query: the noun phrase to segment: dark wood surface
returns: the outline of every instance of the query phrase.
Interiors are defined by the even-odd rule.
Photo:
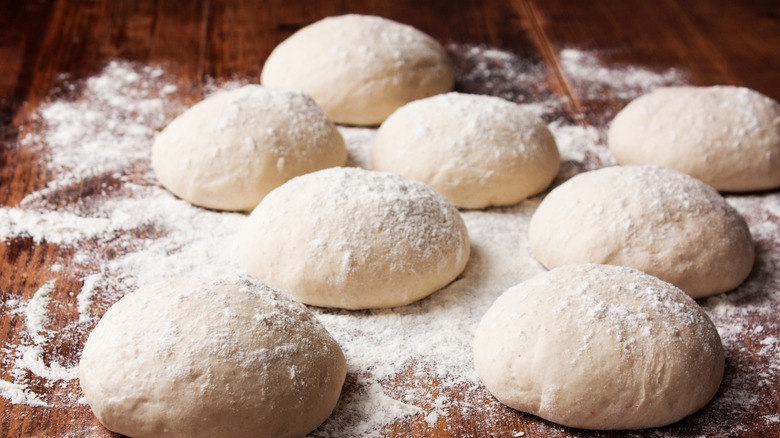
[[[301,27],[326,16],[351,12],[380,15],[415,26],[447,45],[484,45],[512,53],[547,70],[546,81],[540,89],[521,91],[518,100],[530,100],[542,93],[552,93],[565,99],[559,117],[602,129],[626,102],[617,96],[583,97],[561,66],[558,55],[562,49],[598,50],[607,65],[633,65],[653,71],[677,69],[694,85],[729,84],[748,86],[780,101],[780,4],[776,1],[655,0],[651,1],[597,0],[585,2],[551,0],[325,1],[268,1],[212,0],[184,1],[131,0],[93,1],[1,0],[0,15],[0,205],[15,206],[27,194],[44,187],[49,175],[36,154],[19,145],[20,134],[31,127],[33,111],[44,101],[69,92],[58,88],[64,73],[73,83],[96,74],[110,61],[118,59],[165,66],[167,74],[191,103],[201,99],[209,82],[239,78],[257,82],[265,59],[276,45]],[[589,436],[591,432],[571,430],[505,408],[501,416],[473,414],[468,419],[454,414],[432,428],[423,421],[404,421],[390,426],[384,433],[389,436],[512,436],[512,430],[524,430],[527,436]],[[94,425],[93,436],[112,436],[95,421],[87,405],[63,404],[41,409],[1,400],[0,436],[65,436]],[[63,257],[69,249],[24,238],[0,243],[0,294],[27,300],[45,281],[40,274],[49,270],[52,259]],[[780,412],[780,381],[770,381],[751,389],[762,398],[761,410],[739,417],[739,427],[721,432],[719,436],[780,436],[780,422],[765,419]],[[19,319],[3,313],[0,317],[0,337],[11,343],[24,331]],[[702,430],[686,422],[646,434],[697,436]],[[780,338],[780,325],[774,316],[763,315],[754,320]],[[57,347],[63,357],[77,358],[84,339]],[[63,280],[52,294],[67,302],[68,280]],[[73,305],[56,310],[64,321],[74,317]],[[446,392],[458,389],[438,388],[435,380],[415,383]],[[8,378],[9,360],[0,362],[0,377]],[[779,251],[777,242],[763,242],[763,251]],[[88,185],[108,182],[84,182],[83,194],[96,190]],[[72,279],[71,290],[78,290],[78,279]],[[749,354],[739,360],[759,362]],[[46,392],[45,382],[35,389]],[[67,197],[53,202],[68,203]],[[399,385],[410,384],[399,377]]]

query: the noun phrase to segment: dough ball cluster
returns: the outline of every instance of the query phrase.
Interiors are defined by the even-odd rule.
[[[351,14],[326,18],[301,29],[277,46],[267,59],[260,76],[263,85],[296,88],[308,93],[321,106],[331,119],[338,123],[354,125],[378,125],[397,108],[411,101],[450,91],[454,84],[454,77],[446,51],[437,41],[413,27],[380,17]]]
[[[471,251],[466,227],[456,208],[443,196],[425,184],[407,179],[398,175],[355,168],[332,168],[294,178],[269,194],[250,215],[240,237],[240,252],[242,264],[252,276],[297,298],[306,304],[349,309],[379,308],[401,306],[423,298],[454,280],[465,267]]]
[[[462,274],[471,253],[467,228],[457,209],[513,205],[548,188],[562,163],[554,137],[541,119],[520,105],[495,97],[453,93],[453,72],[444,47],[417,29],[376,16],[347,15],[323,19],[301,29],[274,49],[263,67],[260,86],[250,85],[210,97],[182,114],[160,133],[152,148],[152,164],[159,181],[174,194],[196,205],[219,210],[252,211],[241,232],[239,258],[252,276],[309,305],[349,309],[385,308],[410,304],[444,287]],[[508,406],[568,426],[592,429],[633,429],[668,425],[698,410],[714,396],[724,373],[724,350],[713,324],[692,299],[732,290],[748,276],[756,254],[746,221],[716,192],[762,190],[780,186],[780,105],[759,93],[739,87],[669,87],[635,100],[616,116],[609,131],[609,147],[620,164],[655,164],[620,166],[579,174],[549,193],[530,220],[529,243],[535,257],[552,270],[508,290],[489,309],[478,326],[474,342],[474,366],[488,390]],[[305,435],[327,419],[337,402],[347,369],[341,348],[303,305],[259,283],[218,281],[203,285],[189,281],[128,294],[110,309],[87,340],[80,365],[80,384],[97,418],[109,429],[129,436],[230,436],[291,437]],[[372,170],[344,167],[348,154],[335,124],[380,125],[371,150]]]
[[[255,85],[248,85],[238,89],[217,94],[195,105],[174,120],[157,136],[152,149],[152,165],[159,182],[174,194],[196,205],[219,210],[248,211],[255,207],[266,194],[292,177],[316,170],[346,164],[347,154],[343,139],[335,126],[310,97],[299,91],[267,88]]]
[[[135,437],[171,436],[190,437],[300,437],[313,430],[329,416],[339,397],[346,373],[346,362],[340,347],[325,329],[303,305],[256,282],[243,281],[218,281],[202,284],[191,281],[139,290],[122,298],[108,310],[88,338],[79,365],[79,380],[87,401],[100,422],[114,432]]]
[[[674,284],[695,298],[726,292],[738,286],[750,273],[754,259],[753,241],[745,219],[712,188],[698,180],[675,170],[659,166],[616,166],[579,174],[553,190],[542,202],[532,217],[529,228],[529,245],[534,256],[548,268],[581,263],[601,263],[632,267]]]
[[[738,192],[762,190],[780,187],[780,104],[768,97],[748,88],[729,86],[697,87],[684,86],[660,88],[633,101],[614,117],[608,136],[609,147],[619,164],[655,164],[667,166],[691,175],[721,191]]]
[[[566,426],[589,429],[634,429],[663,426],[677,421],[703,407],[715,394],[722,379],[724,368],[724,352],[717,330],[702,309],[682,291],[670,284],[631,268],[603,265],[568,265],[537,276],[508,290],[497,299],[481,320],[474,339],[474,359],[477,372],[487,389],[500,401],[513,408]]]
[[[371,152],[372,166],[377,170],[397,173],[409,178],[427,183],[447,197],[458,207],[471,208],[512,205],[543,190],[552,182],[560,166],[560,157],[555,141],[546,124],[537,116],[522,106],[497,97],[456,93],[448,93],[412,102],[395,111],[378,129]]]

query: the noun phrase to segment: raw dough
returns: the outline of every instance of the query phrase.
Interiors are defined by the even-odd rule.
[[[152,149],[152,164],[157,177],[166,188],[178,196],[196,205],[221,210],[251,210],[271,190],[293,177],[309,172],[346,163],[347,154],[343,139],[333,123],[325,115],[312,99],[299,91],[267,88],[254,85],[247,85],[238,89],[218,94],[198,103],[174,120],[157,136]]]
[[[494,302],[479,324],[474,341],[474,360],[477,373],[489,391],[500,401],[511,407],[566,426],[590,429],[633,429],[663,426],[677,421],[703,407],[717,391],[724,372],[724,352],[717,330],[702,309],[680,290],[668,283],[630,268],[605,265],[570,265],[547,272],[509,289]]]
[[[244,281],[185,282],[141,290],[125,296],[109,309],[88,338],[79,365],[79,379],[86,399],[100,422],[112,431],[134,437],[301,437],[314,429],[330,415],[339,397],[346,373],[346,361],[339,346],[305,306],[256,282]]]
[[[780,104],[770,98],[750,89],[731,86],[708,87],[674,87],[662,88],[635,100],[618,113],[611,125],[608,136],[609,147],[619,164],[660,164],[685,172],[711,185],[721,191],[748,191],[770,189],[780,187]]]
[[[376,16],[345,15],[324,19],[303,28],[276,47],[267,59],[260,79],[264,85],[297,88],[311,95],[332,119],[338,123],[358,125],[377,125],[397,108],[408,102],[451,90],[455,82],[447,53],[437,41],[415,28]]]
[[[548,268],[577,263],[601,263],[633,267],[673,283],[695,298],[722,293],[736,288],[750,273],[754,259],[754,249],[751,235],[743,217],[709,186],[685,174],[660,166],[617,166],[579,174],[555,189],[544,199],[532,217],[529,228],[529,243],[534,256]]]
[[[240,249],[243,266],[255,277],[311,305],[355,309],[401,306],[420,299],[447,285],[461,273],[469,259],[470,245],[466,227],[456,208],[440,194],[425,184],[409,180],[397,175],[354,168],[333,168],[305,175],[291,180],[268,195],[251,214],[241,234]]]
[[[497,97],[454,93],[448,93],[409,103],[396,111],[379,128],[372,147],[372,165],[375,170],[394,172],[409,178],[427,183],[448,197],[456,206],[466,208],[480,208],[515,204],[545,189],[552,182],[560,166],[560,156],[554,139],[546,125],[540,118],[522,106]]]

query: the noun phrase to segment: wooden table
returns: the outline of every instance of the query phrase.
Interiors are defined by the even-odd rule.
[[[598,54],[600,65],[617,68],[633,67],[660,74],[673,68],[690,85],[729,84],[747,86],[780,101],[780,3],[770,0],[657,0],[649,1],[597,0],[586,2],[536,0],[340,1],[315,2],[206,0],[184,2],[140,0],[88,1],[1,1],[0,14],[0,206],[15,207],[27,195],[43,188],[50,177],[37,152],[31,152],[20,140],[37,129],[33,115],[42,103],[66,97],[73,92],[62,84],[75,84],[100,72],[112,59],[164,66],[167,78],[175,83],[183,101],[190,104],[202,98],[211,84],[236,78],[257,83],[264,61],[275,45],[301,27],[326,16],[350,13],[375,14],[413,25],[447,45],[460,76],[456,88],[470,92],[501,94],[501,85],[463,76],[469,60],[462,54],[466,47],[497,50],[536,68],[544,79],[533,89],[509,89],[509,98],[529,102],[553,95],[563,103],[550,118],[595,128],[602,133],[616,111],[626,104],[626,96],[604,94],[588,95],[562,64],[561,53],[566,49]],[[445,421],[427,422],[420,415],[402,419],[382,429],[380,436],[521,436],[570,436],[703,435],[761,437],[780,436],[780,370],[774,368],[778,361],[767,361],[764,348],[778,348],[772,341],[780,337],[780,308],[772,297],[780,293],[780,276],[773,265],[780,257],[780,239],[756,241],[760,259],[748,284],[765,296],[726,294],[758,308],[746,321],[746,327],[760,331],[763,343],[744,333],[744,346],[730,352],[726,373],[736,373],[740,366],[765,372],[760,379],[745,379],[745,392],[757,397],[749,412],[722,412],[711,407],[673,426],[639,433],[591,432],[565,428],[504,408],[486,395],[477,400],[485,408],[447,414]],[[0,363],[0,378],[11,381],[13,345],[23,339],[25,324],[9,303],[31,299],[52,272],[52,260],[65,258],[72,249],[19,236],[0,242],[0,292],[3,302],[0,318],[0,339],[7,339]],[[36,407],[1,399],[0,436],[112,436],[96,422],[88,406],[53,398],[50,407]],[[49,297],[65,304],[48,306],[60,326],[79,316],[67,291],[82,289],[81,278],[63,275]],[[103,177],[78,183],[74,191],[49,200],[53,208],[66,205],[76,196],[100,197],[101,190],[121,189],[121,181]],[[73,365],[84,342],[84,337],[58,344],[56,353]],[[708,421],[726,415],[730,426],[717,431],[703,427]],[[51,394],[51,385],[39,378],[32,385],[37,394]],[[780,218],[748,217],[748,222],[780,225]],[[68,384],[73,398],[81,396],[75,379]],[[441,390],[433,379],[424,383],[433,391]],[[772,197],[776,192],[743,196]],[[408,384],[400,374],[394,384]]]

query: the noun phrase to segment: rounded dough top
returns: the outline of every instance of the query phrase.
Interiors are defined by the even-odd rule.
[[[303,305],[256,282],[226,280],[203,284],[191,281],[140,290],[123,297],[108,310],[87,339],[79,366],[79,378],[85,397],[99,421],[112,431],[134,437],[181,436],[192,437],[300,437],[313,430],[329,416],[337,401],[346,375],[346,364],[342,351],[326,330]]]
[[[355,309],[401,306],[420,299],[445,286],[459,275],[468,261],[470,248],[466,227],[457,209],[440,194],[426,185],[397,175],[354,168],[333,168],[305,175],[291,180],[268,195],[251,214],[242,232],[240,249],[243,265],[251,275],[311,305]]]
[[[749,191],[770,189],[780,187],[780,104],[768,97],[748,88],[729,86],[697,87],[685,86],[660,88],[629,103],[613,120],[608,135],[608,145],[619,164],[656,164],[668,166],[693,176],[721,191]]]
[[[703,310],[680,290],[668,283],[630,268],[605,265],[568,265],[539,275],[508,290],[498,298],[482,318],[474,338],[474,359],[477,372],[486,387],[498,400],[511,407],[566,426],[590,429],[634,429],[663,426],[677,421],[703,407],[715,394],[722,379],[724,367],[724,352],[718,332]]]
[[[332,119],[338,123],[360,125],[377,125],[397,108],[410,101],[449,91],[455,83],[449,59],[443,47],[431,37],[413,27],[380,17],[351,14],[323,19],[301,29],[277,46],[267,59],[262,71],[261,82],[265,85],[297,88],[311,95]]]
[[[454,93],[448,93],[412,102],[395,111],[379,128],[372,147],[372,166],[377,170],[399,173],[406,177],[427,183],[445,195],[458,207],[479,208],[514,204],[545,189],[553,180],[560,166],[560,156],[554,139],[546,125],[540,118],[522,106],[497,97]]]
[[[534,256],[548,268],[577,263],[600,263],[627,266],[641,270],[676,285],[695,298],[722,293],[736,288],[750,273],[754,259],[754,245],[745,219],[711,187],[685,174],[660,166],[616,166],[579,174],[555,189],[544,199],[532,217],[529,227],[529,244]]]
[[[152,150],[152,165],[159,181],[174,194],[196,205],[221,210],[252,210],[266,194],[294,176],[346,163],[347,154],[343,139],[335,126],[311,98],[299,91],[248,85],[237,89],[217,94],[198,103],[173,120],[156,138]]]

